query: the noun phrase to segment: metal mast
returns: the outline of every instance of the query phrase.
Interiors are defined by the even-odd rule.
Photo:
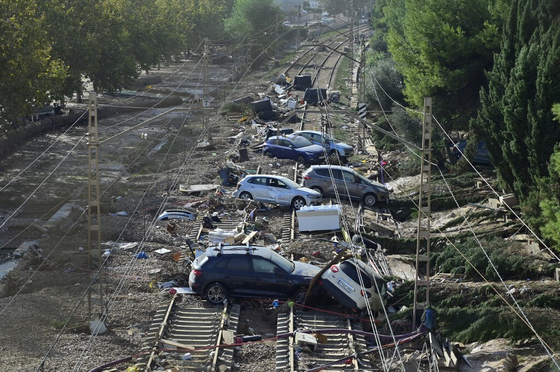
[[[418,310],[423,310],[429,303],[430,275],[430,229],[431,207],[431,149],[432,119],[432,98],[427,96],[424,100],[424,105],[422,129],[422,147],[421,151],[422,157],[421,161],[419,203],[418,223],[417,234],[416,269],[414,295],[413,324],[413,329],[416,328]],[[425,287],[424,295],[419,295],[420,287]]]
[[[88,267],[90,274],[93,272],[91,253],[96,240],[96,245],[99,255],[99,263],[101,266],[101,225],[100,202],[99,165],[99,151],[98,128],[97,103],[96,92],[90,92],[89,96],[88,113],[88,160],[88,212]],[[88,314],[91,319],[91,291],[88,291]],[[103,306],[103,291],[100,284],[100,301],[101,309]]]

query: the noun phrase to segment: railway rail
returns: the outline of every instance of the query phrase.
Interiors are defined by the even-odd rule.
[[[140,370],[149,371],[175,367],[191,371],[219,371],[224,372],[231,371],[233,364],[233,346],[222,346],[226,344],[232,344],[233,337],[237,332],[237,328],[239,321],[240,306],[236,305],[226,308],[221,307],[213,308],[186,308],[177,303],[178,296],[174,296],[168,305],[158,308],[147,333],[141,355],[136,361],[136,365]]]
[[[347,333],[348,334],[323,334],[322,337],[317,337],[317,344],[310,347],[309,344],[295,342],[296,337],[278,338],[275,371],[280,372],[306,370],[319,367],[321,371],[333,371],[366,370],[370,368],[368,361],[357,358],[345,358],[345,356],[354,355],[366,349],[367,345],[363,335]],[[290,307],[289,311],[279,313],[277,321],[277,334],[291,334],[295,332],[304,330],[318,333],[322,330],[345,329],[352,331],[362,331],[361,323],[353,322],[342,316],[313,310],[305,312],[303,309]]]

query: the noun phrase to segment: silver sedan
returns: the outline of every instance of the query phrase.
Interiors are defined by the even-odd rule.
[[[238,182],[236,191],[231,195],[234,197],[249,200],[253,200],[261,202],[282,205],[290,205],[297,210],[306,205],[316,204],[320,204],[322,197],[320,193],[314,190],[304,187],[285,177],[273,175],[249,175]]]

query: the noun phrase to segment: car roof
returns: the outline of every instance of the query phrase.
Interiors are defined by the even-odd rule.
[[[252,174],[254,175],[249,175],[245,176],[242,180],[248,180],[249,178],[262,177],[266,177],[278,179],[284,181],[286,180],[291,181],[286,177],[277,175],[261,174]]]
[[[276,136],[271,136],[268,138],[268,142],[269,141],[273,139],[287,139],[292,140],[297,137],[302,137],[295,133],[290,133],[288,134]]]
[[[326,164],[328,165],[313,165],[309,168],[315,169],[320,168],[329,168],[329,167],[333,169],[349,170],[356,171],[352,168],[338,165],[330,165]]]
[[[303,133],[308,133],[319,134],[322,135],[320,134],[325,134],[327,133],[323,133],[319,131],[311,130],[300,130],[302,131],[298,131],[294,132],[294,134]]]
[[[209,257],[216,257],[226,255],[239,255],[248,254],[257,256],[265,258],[270,258],[272,255],[272,250],[268,248],[260,246],[240,245],[217,245],[219,246],[208,247],[206,250],[206,255]]]

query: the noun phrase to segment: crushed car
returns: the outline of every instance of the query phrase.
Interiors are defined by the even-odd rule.
[[[372,311],[377,312],[383,308],[387,304],[391,294],[387,290],[387,282],[373,270],[373,268],[357,258],[350,258],[333,265],[323,273],[318,283],[321,288],[343,306],[355,313],[358,313],[367,308],[366,301],[368,301]]]
[[[158,216],[157,220],[163,221],[173,219],[177,219],[188,220],[192,221],[196,220],[196,215],[190,211],[178,209],[169,209],[171,210],[166,210]]]

